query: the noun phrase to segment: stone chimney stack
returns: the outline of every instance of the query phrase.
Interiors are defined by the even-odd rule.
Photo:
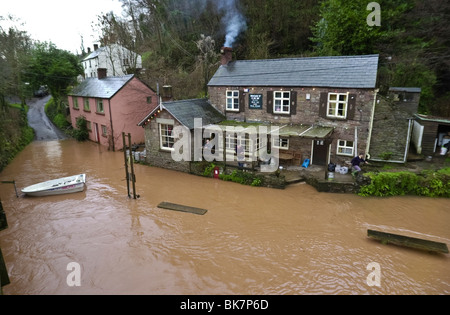
[[[222,47],[221,52],[221,65],[228,65],[228,63],[232,61],[232,55],[233,51],[232,48],[228,47]]]
[[[98,44],[94,44],[94,51],[97,51],[99,47]]]
[[[98,79],[103,79],[107,77],[107,69],[105,68],[98,68],[97,73],[98,71]]]
[[[162,100],[163,102],[172,101],[173,99],[172,86],[170,85],[164,85],[163,87]]]

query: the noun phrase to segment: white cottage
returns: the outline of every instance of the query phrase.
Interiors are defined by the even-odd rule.
[[[127,49],[127,48],[117,44],[114,44],[102,47],[98,47],[98,45],[94,45],[94,51],[87,56],[82,62],[84,70],[85,78],[97,77],[99,72],[98,69],[101,69],[100,73],[104,73],[104,76],[121,76],[135,73],[137,69],[142,69],[142,59],[140,55]]]

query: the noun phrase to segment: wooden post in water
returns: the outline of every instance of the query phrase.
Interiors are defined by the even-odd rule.
[[[136,180],[134,170],[134,158],[131,153],[131,135],[129,132],[128,136],[130,152],[130,162],[131,174],[131,178],[133,190],[133,198],[135,199],[137,198],[136,191],[135,182]]]
[[[136,180],[134,172],[134,167],[131,144],[131,134],[128,134],[128,145],[127,147],[126,141],[126,137],[124,132],[122,132],[123,144],[124,156],[125,164],[125,168],[127,185],[127,189],[128,197],[131,198],[130,191],[130,181],[132,182],[133,194],[133,198],[136,199],[140,196],[136,194],[136,190],[135,183]],[[129,171],[128,166],[128,160],[126,152],[127,148],[129,149],[129,162],[131,170],[131,174]]]
[[[127,153],[126,155],[127,149],[125,135],[125,134],[126,133],[122,132],[123,143],[124,159],[126,176],[127,188],[127,193],[129,198],[130,196],[130,192],[129,175],[127,158]],[[131,147],[130,149],[130,158],[131,156]]]

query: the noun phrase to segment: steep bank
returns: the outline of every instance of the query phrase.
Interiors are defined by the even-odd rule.
[[[0,173],[16,155],[34,139],[34,130],[28,125],[27,114],[27,107],[23,108],[19,105],[4,106],[0,111]]]

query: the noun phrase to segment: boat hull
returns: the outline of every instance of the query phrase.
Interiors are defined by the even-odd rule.
[[[41,196],[56,195],[74,193],[83,191],[85,187],[85,174],[81,174],[73,176],[52,180],[48,181],[29,186],[21,190],[23,193],[29,196]]]

